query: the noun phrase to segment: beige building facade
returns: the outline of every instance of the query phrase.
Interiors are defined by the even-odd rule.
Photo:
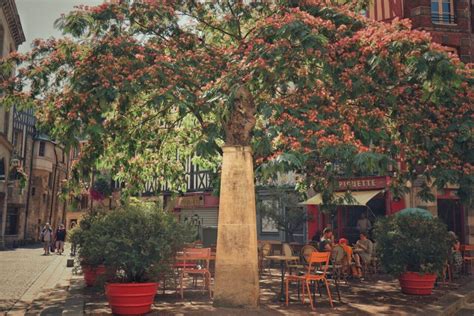
[[[65,220],[66,201],[60,201],[60,193],[64,182],[68,175],[68,158],[62,147],[52,141],[47,137],[39,135],[35,127],[35,119],[33,110],[20,110],[15,107],[7,108],[0,105],[0,249],[7,247],[15,247],[27,241],[38,240],[40,228],[48,221],[55,228]],[[16,50],[25,40],[19,15],[14,0],[0,0],[0,57],[5,57],[11,52]]]
[[[30,182],[27,216],[25,240],[34,240],[38,239],[41,227],[46,223],[50,223],[53,228],[57,228],[60,224],[65,224],[67,201],[61,198],[61,193],[68,176],[69,160],[66,151],[60,146],[45,136],[37,136],[34,141],[32,171]]]
[[[24,208],[24,181],[19,181],[17,172],[11,172],[11,168],[17,168],[21,167],[21,159],[18,148],[22,154],[26,154],[26,149],[28,141],[26,135],[22,135],[24,141],[20,144],[18,139],[15,134],[14,121],[15,109],[5,107],[0,105],[0,248],[2,248],[10,241],[14,241],[20,233],[21,208]],[[14,0],[0,0],[0,57],[4,57],[13,51],[17,50],[18,46],[25,41],[25,38],[16,6]]]

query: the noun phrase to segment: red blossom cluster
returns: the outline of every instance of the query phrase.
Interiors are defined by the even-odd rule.
[[[409,168],[399,170],[401,175],[410,173],[414,166],[422,164],[430,174],[441,177],[437,170],[455,171],[457,178],[472,174],[472,162],[466,158],[472,136],[473,98],[473,69],[432,42],[427,32],[413,31],[407,20],[395,20],[390,24],[370,21],[352,11],[354,4],[336,5],[337,1],[306,0],[296,7],[290,3],[257,2],[251,6],[239,1],[229,8],[216,2],[187,2],[162,0],[106,4],[94,7],[83,6],[62,18],[61,27],[76,36],[76,40],[36,40],[34,50],[26,55],[15,53],[1,64],[2,74],[19,64],[18,77],[2,81],[0,88],[5,102],[35,105],[38,118],[61,140],[87,138],[90,142],[82,159],[89,162],[102,157],[122,174],[129,172],[131,178],[138,178],[142,169],[156,169],[154,160],[162,160],[160,177],[173,175],[171,158],[178,144],[215,155],[219,145],[225,141],[223,126],[234,116],[236,109],[235,91],[244,84],[252,96],[256,109],[257,124],[254,133],[255,143],[268,142],[266,149],[255,148],[258,163],[268,161],[286,152],[297,152],[309,157],[304,173],[312,177],[325,176],[329,162],[342,161],[349,164],[356,155],[368,152],[382,154],[394,160],[403,160]],[[140,156],[140,160],[129,159]]]

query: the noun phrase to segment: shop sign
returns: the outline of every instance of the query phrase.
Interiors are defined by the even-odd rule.
[[[385,188],[386,186],[386,181],[385,177],[373,177],[371,178],[360,178],[344,179],[338,180],[338,190],[367,190]]]
[[[179,197],[178,200],[177,207],[180,208],[186,208],[201,207],[205,205],[204,195],[190,195],[192,196],[187,196]]]

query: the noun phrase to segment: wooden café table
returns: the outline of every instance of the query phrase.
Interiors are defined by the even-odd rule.
[[[289,256],[273,255],[269,255],[271,256],[267,256],[264,258],[274,261],[278,261],[280,262],[281,274],[281,286],[279,300],[281,301],[285,301],[284,281],[285,277],[286,269],[286,262],[291,261],[299,260],[300,258],[297,256]]]

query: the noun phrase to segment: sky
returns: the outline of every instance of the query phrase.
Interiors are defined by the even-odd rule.
[[[16,3],[26,40],[19,48],[20,53],[30,51],[31,43],[34,39],[39,38],[62,37],[61,32],[55,29],[53,25],[55,20],[60,17],[62,13],[66,13],[72,10],[77,5],[97,5],[103,3],[103,0],[16,0]]]

